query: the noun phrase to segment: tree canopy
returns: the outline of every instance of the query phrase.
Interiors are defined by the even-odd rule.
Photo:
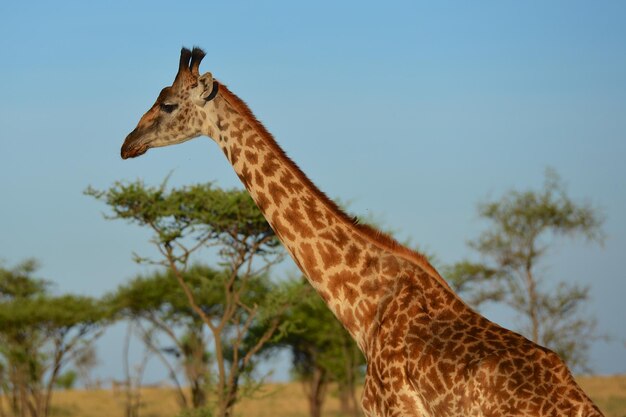
[[[49,413],[53,389],[57,382],[63,368],[70,362],[98,336],[103,327],[110,319],[110,309],[99,301],[88,297],[72,295],[53,296],[49,292],[49,283],[33,276],[37,268],[36,261],[29,260],[12,269],[0,268],[0,386],[13,414],[17,416],[46,417]],[[0,401],[0,409],[4,405]]]

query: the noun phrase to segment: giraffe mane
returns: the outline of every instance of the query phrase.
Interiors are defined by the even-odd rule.
[[[219,82],[219,91],[221,96],[233,107],[241,114],[245,116],[252,125],[255,130],[265,139],[272,149],[278,155],[290,164],[294,170],[295,175],[307,185],[320,200],[336,215],[344,222],[354,225],[359,232],[368,240],[385,248],[407,260],[414,262],[426,270],[429,274],[449,288],[448,284],[437,272],[424,255],[399,243],[395,238],[367,224],[359,223],[358,218],[350,216],[338,206],[336,202],[331,199],[323,192],[318,188],[277,143],[273,136],[256,117],[245,102],[227,88],[223,83]]]

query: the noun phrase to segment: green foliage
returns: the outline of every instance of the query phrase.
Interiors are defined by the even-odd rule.
[[[213,186],[209,183],[167,190],[165,180],[159,187],[149,186],[140,181],[131,183],[117,182],[106,191],[98,191],[89,186],[84,193],[105,202],[113,211],[112,219],[124,219],[141,226],[148,226],[157,232],[156,238],[159,243],[168,244],[177,239],[193,236],[197,240],[205,242],[209,239],[218,239],[227,245],[235,241],[246,241],[253,236],[257,242],[275,234],[247,192],[243,190],[224,190]],[[278,246],[278,239],[269,239],[263,243],[269,248]]]
[[[43,294],[45,293],[49,284],[45,280],[33,278],[32,275],[37,269],[37,263],[34,259],[30,259],[23,262],[12,269],[4,269],[0,263],[0,301],[5,301],[15,299],[21,299]]]
[[[468,244],[490,262],[486,263],[460,262],[447,268],[445,273],[454,288],[465,297],[468,302],[476,307],[487,301],[503,302],[519,314],[524,320],[519,331],[538,343],[553,349],[573,368],[586,371],[587,354],[590,342],[598,338],[595,332],[595,320],[584,313],[583,307],[589,296],[589,288],[563,282],[547,286],[538,270],[541,263],[548,254],[555,237],[572,237],[582,234],[587,240],[602,243],[603,235],[602,229],[603,219],[599,212],[588,204],[575,203],[567,195],[565,188],[555,172],[548,170],[542,191],[511,191],[498,200],[479,204],[479,214],[490,223],[490,228]]]
[[[73,370],[69,370],[61,374],[60,374],[54,384],[55,387],[62,389],[68,390],[74,387],[77,379],[77,372]]]
[[[21,299],[0,303],[0,321],[5,332],[12,330],[16,331],[25,328],[41,331],[49,335],[57,333],[61,334],[75,328],[86,328],[100,324],[108,315],[108,310],[99,302],[89,297],[69,295],[55,297],[40,295],[35,298]]]
[[[115,292],[106,296],[108,302],[118,314],[128,318],[139,317],[150,318],[154,317],[174,325],[183,325],[201,320],[193,314],[186,296],[171,270],[165,270],[155,272],[146,276],[139,276],[124,284],[120,285]],[[184,271],[184,279],[189,285],[194,297],[205,312],[211,315],[218,315],[223,307],[224,295],[222,291],[224,281],[227,277],[225,271],[217,271],[207,266],[196,264]]]

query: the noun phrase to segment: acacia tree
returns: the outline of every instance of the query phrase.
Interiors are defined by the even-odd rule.
[[[74,359],[98,337],[107,321],[109,311],[98,301],[88,297],[70,295],[52,296],[48,294],[49,283],[32,276],[37,267],[35,261],[27,261],[12,269],[0,268],[0,367],[3,371],[1,385],[6,400],[13,415],[21,417],[44,417],[49,415],[53,389],[64,367]],[[0,413],[4,413],[4,406],[0,402]]]
[[[177,387],[179,402],[183,408],[199,408],[207,404],[207,393],[211,379],[211,356],[208,350],[209,337],[206,333],[201,319],[192,309],[183,290],[170,270],[161,272],[157,271],[147,276],[139,276],[128,283],[122,285],[112,294],[107,297],[110,304],[115,306],[123,318],[137,321],[136,326],[144,343],[161,361],[167,368],[171,379]],[[223,313],[224,301],[224,293],[222,287],[226,271],[217,271],[204,265],[193,265],[182,273],[199,307],[210,316],[218,316]],[[271,290],[265,276],[250,277],[246,292],[241,296],[245,304],[261,303],[267,292]],[[190,398],[177,378],[178,370],[182,370],[186,383],[190,388]],[[227,348],[225,357],[230,361],[233,353]]]
[[[134,326],[140,333],[141,339],[154,355],[158,357],[168,370],[170,378],[177,388],[179,404],[184,408],[197,408],[206,405],[206,394],[210,378],[209,357],[207,350],[207,339],[202,321],[192,310],[186,297],[171,271],[156,272],[148,276],[139,276],[127,283],[119,286],[117,290],[107,297],[110,303],[115,306],[122,318],[137,321]],[[184,277],[200,306],[206,311],[221,306],[221,293],[216,285],[217,281],[214,277],[219,272],[207,267],[195,265],[185,272]],[[190,389],[189,399],[177,375],[180,368]]]
[[[125,184],[118,182],[104,192],[88,188],[85,193],[108,204],[113,213],[108,219],[123,219],[149,229],[153,232],[152,242],[160,254],[159,260],[136,256],[136,261],[154,264],[167,268],[181,287],[191,309],[208,329],[212,339],[217,371],[213,391],[215,404],[214,415],[230,416],[239,395],[240,377],[250,370],[254,357],[281,327],[280,314],[289,304],[289,294],[278,291],[267,278],[268,269],[282,259],[283,253],[273,231],[247,193],[240,190],[223,190],[206,183],[167,191],[165,182],[158,187],[151,187],[137,181]],[[220,289],[222,299],[219,305],[205,306],[185,279],[185,272],[189,269],[192,255],[205,248],[213,248],[218,255],[223,273],[209,278]],[[246,337],[252,328],[264,328],[252,344]],[[247,297],[258,282],[264,282],[256,293],[257,297]]]
[[[468,244],[487,260],[483,263],[464,261],[447,268],[446,276],[450,279],[453,287],[476,307],[487,301],[503,302],[515,311],[522,319],[521,332],[532,340],[556,351],[572,368],[586,370],[587,354],[590,342],[596,338],[594,319],[583,313],[584,304],[589,298],[589,287],[562,281],[551,285],[547,283],[540,269],[552,246],[555,238],[582,235],[590,241],[602,243],[603,237],[602,226],[603,220],[599,212],[588,204],[576,203],[569,198],[562,182],[555,172],[547,170],[544,188],[540,191],[511,191],[499,200],[485,202],[479,205],[479,215],[490,222],[490,228]]]

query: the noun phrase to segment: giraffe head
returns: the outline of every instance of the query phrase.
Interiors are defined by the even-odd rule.
[[[212,100],[218,92],[219,84],[213,78],[211,73],[199,74],[199,65],[205,54],[200,48],[195,48],[191,51],[184,47],[181,52],[178,72],[171,86],[163,88],[154,104],[143,116],[134,130],[127,136],[121,149],[121,155],[123,159],[140,156],[150,148],[166,146],[183,142],[204,134],[211,134],[211,128],[206,124],[211,122],[207,117],[208,107],[213,105]]]

